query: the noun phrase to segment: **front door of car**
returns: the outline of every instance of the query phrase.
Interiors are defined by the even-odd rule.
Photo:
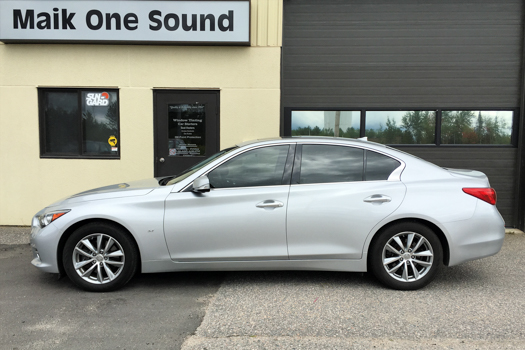
[[[290,259],[361,259],[365,239],[374,226],[398,208],[405,196],[406,188],[401,181],[387,181],[391,173],[402,164],[396,160],[376,152],[345,146],[322,145],[304,145],[298,147],[296,159],[300,159],[300,163],[295,162],[288,206],[287,229],[288,246]]]
[[[165,236],[172,260],[179,261],[216,261],[267,260],[288,259],[286,240],[286,210],[288,203],[289,187],[294,146],[287,144],[256,148],[234,156],[208,173],[211,189],[208,193],[196,193],[189,191],[169,194],[165,206]]]

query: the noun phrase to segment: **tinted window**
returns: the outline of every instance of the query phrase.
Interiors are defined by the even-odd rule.
[[[366,128],[365,133],[370,141],[386,144],[435,144],[435,139],[436,111],[366,111]]]
[[[53,157],[86,158],[92,157],[113,158],[119,158],[119,136],[118,91],[102,89],[98,90],[91,89],[87,90],[79,89],[40,89],[40,121],[41,155]]]
[[[212,188],[251,187],[256,186],[264,186],[281,185],[285,165],[289,148],[288,144],[281,146],[276,146],[260,148],[250,151],[245,152],[220,166],[209,173],[208,176]]]
[[[45,148],[45,153],[62,154],[67,155],[71,154],[74,155],[79,154],[80,145],[78,139],[80,125],[78,101],[78,96],[76,92],[56,92],[52,91],[45,94],[43,110],[44,116]]]
[[[493,144],[511,144],[513,121],[513,111],[475,111],[471,110],[467,111],[442,111],[441,138],[441,144],[466,144],[475,145],[484,144],[488,145]]]
[[[366,162],[366,174],[365,179],[366,181],[383,180],[387,180],[390,175],[400,164],[400,162],[387,156],[371,151],[367,151]]]
[[[300,179],[300,184],[362,181],[363,177],[363,159],[364,151],[356,148],[340,146],[320,145],[304,145],[302,149],[302,155]]]
[[[291,131],[293,136],[305,135],[310,136],[329,136],[351,138],[356,138],[360,137],[360,121],[361,123],[360,111],[292,111],[291,120],[292,126]]]

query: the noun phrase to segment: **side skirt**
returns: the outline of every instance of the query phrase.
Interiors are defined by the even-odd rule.
[[[362,259],[337,259],[315,260],[282,260],[260,261],[235,261],[191,262],[159,261],[142,261],[142,273],[148,273],[166,272],[177,271],[252,271],[275,270],[300,270],[323,271],[367,272],[367,257],[364,253]]]

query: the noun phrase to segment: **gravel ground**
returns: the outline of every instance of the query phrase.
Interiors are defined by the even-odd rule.
[[[394,291],[383,288],[369,274],[321,272],[242,272],[229,274],[208,308],[203,322],[195,334],[184,343],[183,350],[211,349],[369,349],[374,347],[384,349],[525,349],[525,236],[521,234],[507,234],[502,252],[496,256],[466,263],[455,267],[443,268],[435,281],[425,289],[412,292]]]
[[[19,244],[29,244],[31,228],[30,226],[0,226],[0,244],[8,245]]]

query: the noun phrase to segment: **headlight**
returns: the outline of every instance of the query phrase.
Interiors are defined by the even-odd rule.
[[[57,210],[59,211],[54,211],[50,212],[37,216],[38,221],[41,228],[43,228],[48,225],[52,222],[69,212],[71,210]]]

